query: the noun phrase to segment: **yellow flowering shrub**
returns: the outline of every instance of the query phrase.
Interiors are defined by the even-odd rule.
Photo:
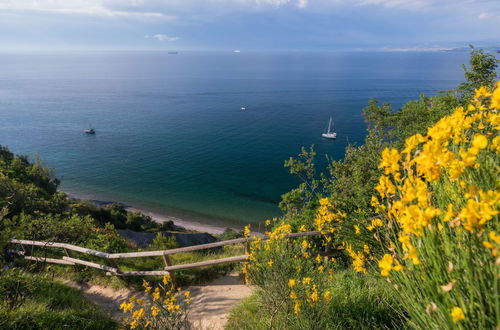
[[[265,306],[272,309],[280,309],[287,315],[293,315],[300,318],[304,313],[310,317],[314,315],[320,315],[325,312],[332,295],[328,290],[326,281],[333,270],[334,259],[330,259],[319,255],[318,251],[324,250],[327,240],[328,234],[335,231],[334,224],[340,223],[343,215],[330,213],[331,204],[325,199],[321,201],[320,211],[309,226],[316,226],[323,229],[326,235],[318,237],[305,237],[294,239],[284,238],[292,232],[292,225],[285,222],[278,223],[271,231],[266,233],[269,237],[268,241],[256,238],[250,245],[249,262],[245,264],[243,270],[251,283],[259,286],[265,292],[273,292],[263,296]],[[300,231],[307,231],[303,223],[295,230]]]
[[[129,329],[143,329],[147,328],[156,329],[177,329],[186,328],[188,325],[186,308],[190,303],[190,291],[185,291],[182,295],[180,289],[176,289],[169,275],[164,275],[161,283],[154,287],[151,283],[144,280],[143,283],[144,292],[148,297],[143,300],[133,296],[129,300],[122,303],[119,308],[125,313],[124,322]]]
[[[485,87],[477,89],[473,101],[466,107],[458,107],[452,114],[441,119],[423,135],[418,134],[407,139],[403,150],[387,149],[382,153],[382,160],[379,167],[384,171],[376,188],[378,195],[372,198],[372,205],[381,213],[381,219],[367,227],[371,231],[379,225],[387,224],[378,230],[380,241],[388,245],[387,252],[378,262],[381,275],[390,277],[415,326],[422,328],[441,328],[445,325],[459,324],[465,328],[496,328],[500,322],[500,307],[498,299],[500,260],[497,255],[500,243],[498,218],[500,202],[499,173],[500,85],[500,81],[492,92]]]

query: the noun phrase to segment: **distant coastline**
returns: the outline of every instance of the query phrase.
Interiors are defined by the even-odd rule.
[[[147,216],[151,217],[152,220],[158,223],[162,223],[168,221],[172,221],[177,226],[183,227],[188,230],[193,230],[199,232],[204,232],[212,234],[221,234],[228,228],[238,231],[243,230],[244,225],[231,224],[223,220],[213,219],[214,223],[210,223],[187,217],[180,218],[177,216],[162,214],[142,208],[135,207],[119,201],[109,200],[104,200],[93,198],[94,197],[64,190],[59,190],[65,193],[68,197],[93,203],[99,206],[104,206],[115,203],[125,205],[126,210],[134,212],[139,212]]]

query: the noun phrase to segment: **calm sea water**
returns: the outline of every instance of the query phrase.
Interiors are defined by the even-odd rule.
[[[101,200],[116,200],[160,213],[208,220],[223,219],[235,222],[255,222],[280,214],[277,205],[282,195],[298,183],[283,167],[284,160],[297,154],[302,146],[316,145],[319,167],[325,166],[325,155],[340,159],[347,144],[363,142],[366,128],[360,113],[370,97],[389,102],[397,107],[423,93],[430,95],[455,86],[462,81],[461,64],[467,62],[469,54],[461,53],[217,53],[181,53],[174,55],[158,52],[91,52],[85,53],[44,53],[0,54],[0,143],[17,153],[40,156],[62,180],[62,189]],[[339,138],[335,142],[320,138],[331,115]],[[85,135],[82,130],[90,125],[96,129],[96,136]]]

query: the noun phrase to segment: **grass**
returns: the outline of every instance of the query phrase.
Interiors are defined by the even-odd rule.
[[[20,265],[39,271],[43,270],[48,274],[76,281],[108,286],[117,289],[132,286],[141,286],[143,277],[126,277],[106,276],[105,272],[95,269],[83,266],[65,266],[39,263],[36,267],[32,262],[19,260]],[[236,263],[229,263],[182,270],[175,272],[176,284],[182,287],[206,283],[226,274],[241,267]],[[173,265],[194,263],[207,260],[218,259],[244,254],[244,246],[241,244],[223,246],[219,249],[203,250],[170,255]],[[130,271],[161,270],[165,266],[162,257],[149,257],[147,258],[133,258],[116,260],[119,266],[122,271]],[[103,264],[107,263],[105,259],[92,258],[87,255],[75,253],[75,257]],[[42,253],[44,251],[36,251],[35,255],[61,258],[61,254],[51,253],[46,255]],[[155,277],[148,277],[145,279],[153,281],[160,281],[162,277],[158,276]]]
[[[119,325],[86,299],[78,290],[66,286],[42,275],[31,274],[20,270],[9,270],[0,272],[0,329],[116,329]]]
[[[333,296],[329,307],[319,319],[300,314],[296,316],[278,311],[274,316],[270,310],[263,306],[261,296],[267,293],[259,291],[243,301],[232,310],[226,328],[231,329],[301,329],[353,329],[406,328],[403,314],[389,284],[381,278],[357,274],[348,270],[337,272],[328,283]]]

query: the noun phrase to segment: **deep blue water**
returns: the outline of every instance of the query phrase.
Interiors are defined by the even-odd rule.
[[[277,204],[281,195],[298,184],[283,166],[284,160],[299,153],[301,146],[315,145],[320,167],[325,165],[325,154],[341,159],[346,143],[362,143],[366,128],[360,113],[370,97],[389,102],[397,107],[423,93],[429,95],[454,87],[463,80],[461,65],[469,60],[466,53],[420,53],[416,52],[382,53],[184,53],[174,55],[158,52],[89,52],[85,53],[44,53],[0,54],[0,143],[17,153],[37,155],[55,170],[65,190],[102,200],[118,200],[134,206],[183,217],[196,215],[205,219],[215,218],[252,223],[279,214]],[[331,141],[320,138],[330,116],[334,117],[338,140]],[[96,130],[96,136],[85,135],[82,130],[91,124]]]

